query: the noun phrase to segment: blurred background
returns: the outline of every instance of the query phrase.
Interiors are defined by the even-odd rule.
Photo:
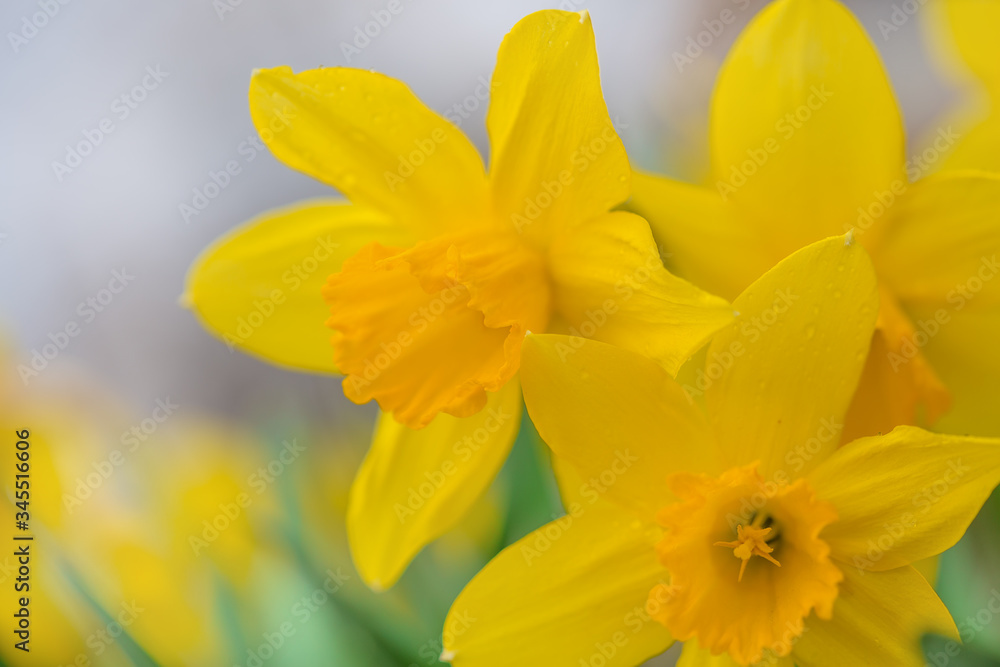
[[[367,592],[353,573],[343,540],[342,514],[349,482],[367,444],[375,411],[345,401],[337,379],[289,373],[232,351],[205,332],[178,302],[189,263],[215,238],[266,209],[327,193],[326,187],[280,164],[256,142],[246,103],[251,70],[287,64],[296,70],[343,65],[381,71],[405,81],[429,106],[441,112],[466,101],[490,75],[501,38],[522,16],[541,8],[589,9],[594,21],[605,95],[635,165],[691,179],[704,175],[707,149],[705,118],[714,77],[732,41],[765,0],[506,1],[402,0],[403,10],[367,40],[358,37],[386,0],[176,0],[158,3],[117,0],[7,0],[0,9],[6,44],[0,48],[0,78],[7,102],[0,107],[3,159],[0,168],[0,358],[3,362],[2,425],[46,424],[37,448],[51,458],[34,473],[52,481],[39,503],[53,551],[36,567],[59,640],[29,661],[0,646],[5,664],[437,665],[441,621],[452,597],[492,553],[560,511],[540,444],[527,428],[506,471],[471,520],[423,554],[397,589],[377,597]],[[889,0],[848,1],[885,57],[911,136],[919,137],[960,102],[962,92],[934,66],[920,14],[885,33],[896,5]],[[983,515],[969,538],[945,559],[941,591],[958,619],[985,609],[1000,585],[1000,568],[990,563],[1000,519]],[[1000,634],[994,628],[978,632],[949,664],[1000,665]],[[246,491],[254,501],[200,552],[191,542],[232,498]],[[260,489],[250,478],[292,441],[303,445],[303,459]],[[674,58],[726,8],[737,17],[688,64]],[[233,159],[241,169],[196,216],[182,209]],[[486,155],[485,104],[472,99],[460,126]],[[52,342],[60,348],[34,375],[17,370]],[[260,650],[286,621],[298,629],[265,659]],[[125,452],[121,463],[106,458],[115,447]],[[59,335],[74,323],[80,331],[69,339]],[[672,665],[672,653],[654,664]]]

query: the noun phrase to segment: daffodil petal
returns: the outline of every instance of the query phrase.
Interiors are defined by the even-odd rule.
[[[336,188],[354,203],[368,205],[428,236],[488,222],[488,185],[480,156],[470,141],[449,121],[426,107],[402,82],[372,71],[338,67],[309,70],[294,74],[288,66],[254,71],[249,92],[251,115],[263,141],[280,161]]]
[[[996,39],[995,26],[1000,25],[1000,7],[997,3],[978,0],[946,0],[942,3],[946,28],[950,29],[952,45],[965,63],[995,95],[1000,96],[1000,47]]]
[[[985,119],[979,119],[975,122],[967,122],[959,125],[960,138],[949,151],[946,157],[940,164],[942,169],[976,169],[996,172],[1000,171],[1000,151],[996,150],[996,146],[1000,145],[1000,113],[994,112]]]
[[[594,506],[616,506],[615,503],[602,494],[588,481],[584,479],[576,466],[572,463],[558,456],[552,455],[551,460],[552,471],[558,487],[562,504],[567,513],[576,513],[579,509]]]
[[[454,526],[487,488],[506,459],[517,433],[521,414],[521,393],[515,379],[497,392],[488,394],[486,408],[471,417],[459,418],[440,414],[424,429],[414,430],[404,427],[385,414],[380,416],[371,447],[356,477],[350,493],[347,521],[348,537],[356,569],[371,588],[384,589],[393,585],[416,554],[426,545]]]
[[[552,10],[535,12],[517,23],[501,44],[491,85],[491,101],[486,123],[492,146],[490,171],[496,213],[530,238],[544,238],[554,223],[571,224],[605,212],[628,197],[630,170],[625,151],[611,121],[601,91],[594,37],[589,14]]]
[[[554,238],[549,253],[549,266],[554,288],[556,308],[575,334],[624,347],[659,361],[672,374],[676,374],[682,363],[705,344],[710,336],[733,319],[732,308],[725,300],[711,295],[674,276],[665,269],[646,221],[631,213],[615,212],[593,218]]]
[[[887,435],[864,438],[845,445],[810,474],[809,478],[819,497],[833,503],[840,518],[820,535],[830,546],[834,557],[861,571],[884,571],[941,553],[956,543],[1000,481],[1000,440],[939,434],[908,426],[899,426]]]
[[[666,650],[673,642],[666,630],[647,615],[644,608],[651,589],[668,576],[656,559],[653,541],[658,530],[641,523],[623,512],[593,509],[552,521],[501,552],[466,587],[454,603],[445,622],[443,659],[458,667],[504,667],[517,664],[525,667],[576,666],[613,651],[616,664],[634,665]]]
[[[595,499],[602,496],[634,510],[652,522],[657,510],[675,501],[667,487],[666,476],[678,471],[715,472],[720,464],[706,421],[681,388],[658,364],[633,352],[596,341],[550,334],[529,336],[523,345],[521,376],[527,409],[541,437],[557,455],[574,465]]]
[[[934,331],[923,350],[953,396],[953,409],[934,425],[941,432],[959,433],[973,433],[984,436],[1000,437],[1000,412],[997,408],[997,401],[1000,396],[1000,322],[1000,308],[978,309],[957,307],[964,302],[960,301],[945,308],[929,308],[913,309],[914,320],[922,332]]]
[[[709,651],[700,647],[695,639],[684,641],[682,653],[676,664],[676,667],[740,667],[740,665],[730,657],[728,653],[723,653],[717,656],[713,656]]]
[[[706,402],[717,440],[732,466],[759,460],[765,480],[780,473],[792,480],[824,459],[838,445],[844,417],[864,365],[878,310],[876,277],[867,253],[849,235],[819,241],[789,256],[748,288],[732,305],[739,315],[735,324],[717,335],[710,346],[703,382]]]
[[[903,185],[904,139],[902,120],[886,73],[868,35],[847,8],[835,0],[779,0],[763,8],[735,43],[721,71],[713,97],[710,124],[714,186],[726,200],[736,203],[750,218],[747,222],[784,256],[818,239],[843,232],[858,224],[859,207],[867,207],[878,193]],[[863,239],[866,244],[877,235],[873,227]]]
[[[845,665],[890,665],[901,667],[925,667],[926,659],[921,648],[921,636],[925,633],[934,633],[958,639],[958,631],[946,607],[923,577],[912,567],[906,567],[861,576],[848,567],[834,608],[833,619],[826,621],[813,617],[806,621],[806,629],[793,648],[793,658],[800,667],[831,667]]]
[[[878,252],[873,255],[879,275],[902,302],[947,305],[959,299],[967,299],[969,307],[978,308],[1000,304],[1000,175],[972,171],[940,173],[919,181],[896,203],[895,222],[886,233]]]
[[[725,203],[715,190],[635,171],[632,177],[632,198],[627,206],[647,219],[655,237],[667,252],[665,263],[680,276],[713,293],[731,300],[783,257],[767,246],[763,237],[739,218],[737,207]]]
[[[714,657],[709,651],[700,647],[695,639],[684,642],[683,650],[676,667],[740,667],[740,664],[731,658],[727,652]],[[788,657],[781,657],[771,654],[765,654],[765,659],[756,664],[762,667],[795,667],[794,660]]]
[[[190,269],[183,301],[195,312],[203,326],[230,346],[279,365],[301,370],[336,373],[329,331],[324,324],[330,313],[320,291],[329,275],[340,270],[342,263],[361,247],[374,241],[390,244],[407,243],[411,237],[410,233],[373,210],[350,205],[342,200],[320,200],[308,201],[268,212],[229,233],[205,250]]]

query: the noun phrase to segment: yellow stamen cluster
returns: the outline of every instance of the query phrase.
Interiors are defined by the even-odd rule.
[[[748,562],[755,555],[762,557],[779,567],[780,563],[770,555],[775,549],[767,544],[766,538],[772,531],[771,527],[764,528],[739,525],[737,531],[737,540],[729,542],[715,542],[713,546],[733,548],[735,556],[743,560],[737,580],[741,582]]]

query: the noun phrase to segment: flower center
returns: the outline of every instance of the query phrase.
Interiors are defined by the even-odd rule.
[[[717,478],[686,474],[672,476],[668,481],[678,502],[662,509],[657,518],[667,531],[656,548],[661,562],[670,574],[670,584],[654,587],[646,607],[650,615],[665,626],[678,641],[695,639],[714,654],[726,653],[739,664],[748,665],[764,658],[766,653],[786,657],[803,630],[805,618],[812,613],[829,619],[843,575],[829,557],[829,546],[818,537],[823,528],[837,519],[831,504],[818,500],[805,480],[782,486],[764,481],[754,465],[729,470]]]
[[[461,418],[478,412],[486,403],[486,392],[497,391],[518,372],[521,344],[527,331],[543,332],[549,319],[550,293],[544,260],[511,232],[474,231],[424,241],[409,249],[368,245],[344,263],[341,271],[329,278],[322,294],[332,310],[327,325],[335,331],[332,341],[335,362],[344,374],[345,395],[359,404],[374,399],[400,422],[412,428],[424,427],[441,411]]]
[[[737,525],[737,540],[726,542],[715,542],[713,546],[732,548],[736,557],[742,560],[738,581],[742,581],[748,561],[755,555],[764,558],[780,568],[781,563],[771,556],[775,548],[769,545],[768,537],[772,532],[772,527],[758,527],[756,518],[753,523],[747,526]],[[763,517],[763,514],[758,514],[757,517]],[[776,539],[776,535],[770,539]]]

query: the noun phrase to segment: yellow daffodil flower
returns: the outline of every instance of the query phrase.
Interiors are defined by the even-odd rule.
[[[403,83],[377,73],[338,67],[294,73],[286,67],[254,72],[250,89],[251,114],[265,144],[286,164],[340,190],[350,201],[312,201],[266,215],[218,242],[201,257],[189,276],[187,298],[206,327],[231,345],[283,366],[344,375],[345,394],[358,404],[376,399],[384,413],[352,492],[349,524],[352,552],[364,580],[375,588],[392,585],[415,553],[456,523],[491,481],[504,460],[517,431],[522,401],[516,379],[526,332],[575,331],[652,356],[672,372],[733,315],[727,304],[670,275],[663,267],[647,223],[633,214],[608,211],[629,196],[630,167],[601,94],[593,31],[588,13],[541,11],[519,22],[502,43],[491,84],[487,128],[492,142],[488,174],[473,144],[451,123],[422,104]]]
[[[737,298],[738,322],[717,335],[709,347],[704,410],[659,366],[632,352],[594,341],[576,343],[561,335],[528,336],[522,382],[531,417],[554,452],[577,472],[579,488],[566,514],[503,551],[473,579],[453,605],[450,616],[477,619],[464,633],[446,638],[443,658],[460,667],[519,664],[574,667],[603,664],[636,665],[679,640],[685,643],[679,667],[763,664],[817,667],[853,665],[924,666],[919,640],[924,631],[957,637],[955,624],[931,587],[911,564],[947,549],[960,538],[1000,478],[1000,440],[935,434],[909,425],[838,447],[840,427],[860,378],[879,309],[878,279],[865,250],[848,235],[813,243],[777,264]]]
[[[712,182],[704,188],[642,173],[634,176],[633,207],[648,218],[656,236],[675,254],[673,269],[703,287],[730,299],[779,260],[810,242],[854,228],[861,244],[871,253],[879,279],[881,308],[866,367],[844,431],[845,440],[885,432],[900,424],[932,424],[954,404],[954,414],[939,427],[1000,436],[996,382],[985,378],[982,356],[996,358],[1000,323],[1000,176],[974,171],[934,174],[916,181],[925,171],[905,159],[903,125],[890,83],[873,44],[849,11],[835,0],[777,0],[763,9],[738,39],[720,73],[713,96],[710,123]]]

